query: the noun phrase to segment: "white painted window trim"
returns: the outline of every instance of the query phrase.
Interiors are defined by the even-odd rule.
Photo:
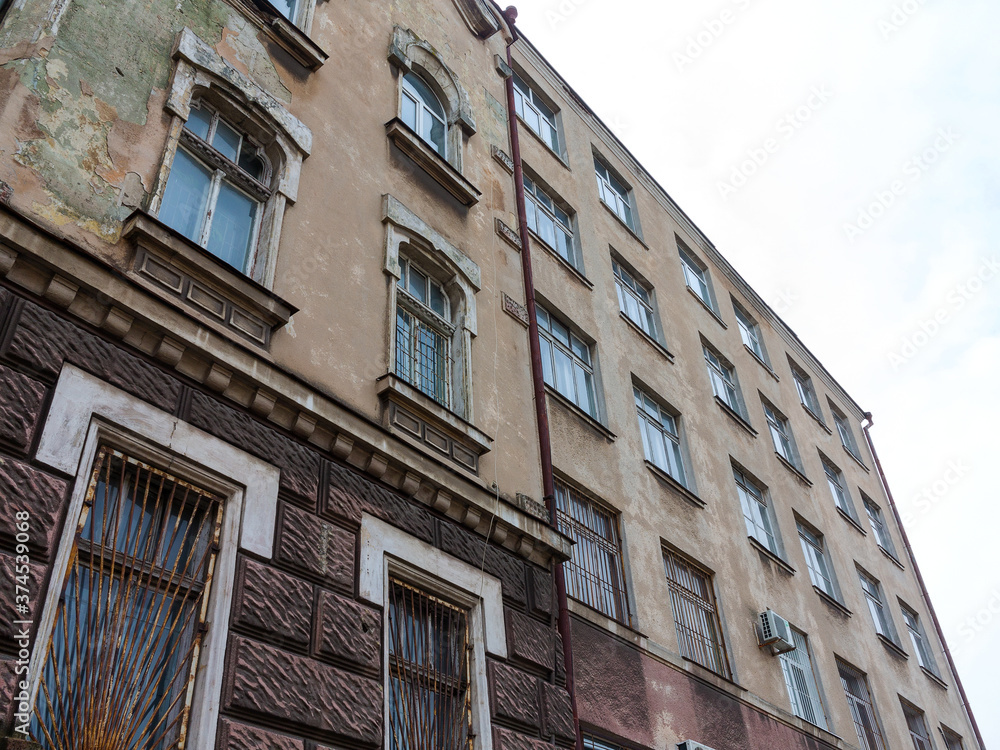
[[[43,609],[29,668],[32,702],[39,685],[40,675],[73,548],[76,523],[82,509],[99,443],[106,443],[154,463],[163,470],[224,496],[223,526],[206,620],[209,628],[201,651],[188,730],[188,748],[214,747],[218,725],[238,548],[268,558],[272,557],[280,470],[67,363],[60,374],[35,458],[41,463],[76,478]]]
[[[361,599],[388,611],[386,595],[390,573],[409,582],[430,593],[440,595],[468,608],[470,638],[473,645],[471,686],[472,694],[472,731],[476,735],[475,750],[492,750],[489,697],[486,669],[486,654],[503,659],[507,657],[506,633],[500,581],[476,567],[451,556],[399,529],[365,513],[362,517],[359,565],[359,595]],[[388,663],[388,639],[383,639],[383,663]],[[389,696],[388,671],[384,670],[384,694]],[[386,709],[384,735],[389,738],[389,713]]]

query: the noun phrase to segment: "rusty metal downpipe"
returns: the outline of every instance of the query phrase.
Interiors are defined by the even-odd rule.
[[[550,526],[558,528],[556,512],[554,480],[551,453],[551,442],[539,342],[529,240],[515,105],[513,79],[507,76],[506,86],[509,132],[513,163],[519,231],[522,243],[521,258],[525,297],[529,323],[529,341],[533,388],[545,504],[549,512]],[[558,609],[558,629],[562,639],[567,688],[571,701],[577,750],[584,750],[576,698],[571,633],[564,568],[562,563],[556,563],[554,569]],[[508,66],[512,65],[511,48],[518,38],[515,25],[518,10],[510,5],[502,14],[510,27],[512,36],[507,45],[506,60]]]
[[[985,744],[973,712],[936,612],[930,598],[895,502],[869,431],[874,422],[871,411],[864,414],[867,424],[862,426],[878,474],[887,497],[889,506],[898,527],[901,538],[923,598],[942,646],[943,652],[954,677],[964,708],[976,737],[980,750],[985,750]]]

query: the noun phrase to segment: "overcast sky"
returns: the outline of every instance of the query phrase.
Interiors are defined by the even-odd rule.
[[[875,413],[872,434],[988,747],[1000,747],[1000,561],[997,477],[1000,412],[1000,247],[996,246],[1000,189],[1000,42],[1000,4],[983,0],[841,0],[717,0],[706,4],[666,0],[520,0],[518,25],[750,283],[775,308],[862,407]]]

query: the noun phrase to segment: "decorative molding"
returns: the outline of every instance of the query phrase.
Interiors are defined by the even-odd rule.
[[[385,124],[386,135],[398,148],[417,164],[461,203],[466,206],[472,206],[478,203],[481,192],[470,182],[450,163],[434,150],[399,118],[394,118]]]
[[[453,0],[455,5],[463,19],[472,32],[480,39],[487,39],[501,29],[501,25],[498,19],[491,11],[488,4],[482,0]]]
[[[502,78],[507,79],[513,75],[513,70],[500,55],[494,55],[494,66],[496,71]]]
[[[503,150],[494,144],[491,144],[491,152],[492,158],[496,161],[510,174],[514,174],[514,163],[511,157]]]
[[[517,233],[498,217],[495,217],[495,223],[496,233],[519,252],[522,250],[522,242],[520,237]]]
[[[520,304],[509,295],[505,291],[502,295],[503,308],[505,312],[512,316],[526,327],[530,325],[527,307]]]
[[[526,512],[544,522],[548,523],[550,515],[548,510],[544,504],[540,503],[527,495],[523,493],[518,492],[515,496],[514,504]]]

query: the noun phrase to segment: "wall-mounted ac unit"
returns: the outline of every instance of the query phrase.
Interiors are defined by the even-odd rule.
[[[795,646],[790,624],[784,619],[769,609],[759,614],[758,633],[760,645],[769,647],[774,655],[794,650]]]
[[[712,749],[700,743],[691,740],[687,740],[676,744],[677,750],[712,750]]]

